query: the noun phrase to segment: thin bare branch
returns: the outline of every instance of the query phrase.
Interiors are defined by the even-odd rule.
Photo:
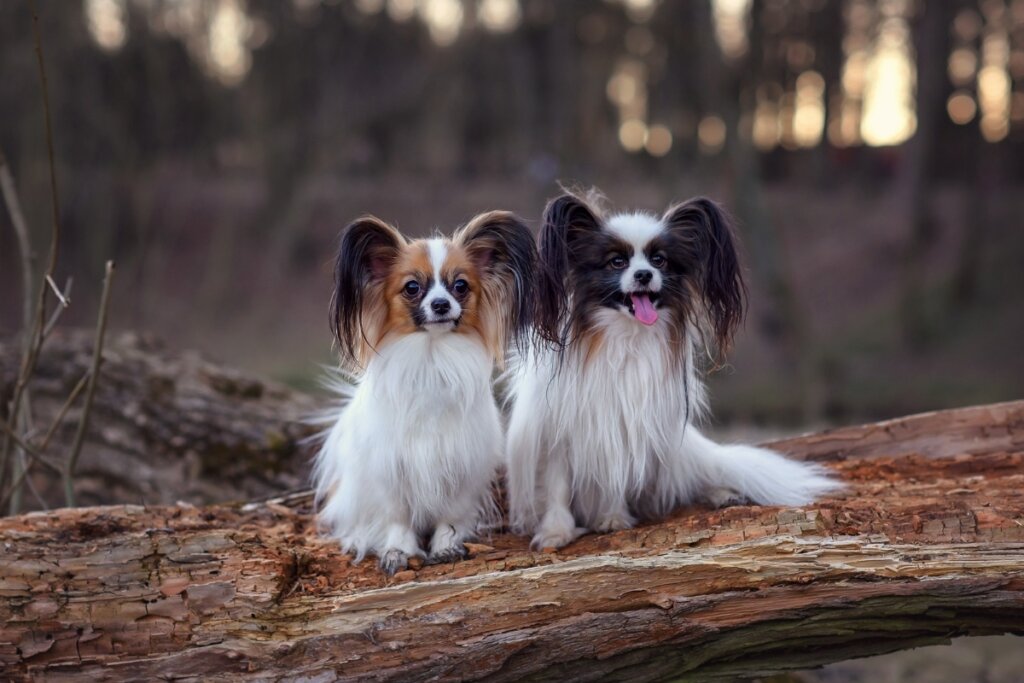
[[[48,92],[48,83],[40,29],[38,11],[35,0],[31,0],[33,25],[33,33],[41,84],[45,119],[52,206],[52,232],[47,271],[47,276],[52,276],[56,268],[57,257],[59,248],[60,226],[59,197],[55,166],[54,139],[52,125],[51,109]]]
[[[6,477],[8,463],[13,444],[10,435],[18,423],[18,416],[22,409],[24,393],[32,375],[45,338],[43,333],[46,314],[47,287],[39,286],[35,312],[31,322],[31,328],[23,331],[29,341],[24,346],[24,352],[8,415],[8,426],[11,428],[0,450],[0,485]],[[33,35],[41,86],[51,187],[52,217],[52,230],[49,253],[45,277],[52,279],[56,266],[59,246],[60,226],[59,199],[56,175],[51,109],[48,93],[48,83],[36,0],[31,0]]]
[[[65,497],[68,507],[74,507],[73,479],[75,467],[81,451],[87,429],[97,382],[99,377],[102,360],[102,350],[106,330],[109,302],[114,270],[114,261],[107,261],[97,323],[91,368],[89,373],[84,405],[69,457],[64,469],[64,481]]]
[[[50,334],[56,325],[62,313],[66,310],[67,306],[58,306],[52,312],[43,330],[43,337],[44,341]],[[66,281],[62,296],[64,301],[70,304],[71,300],[70,295],[73,283],[73,278],[69,276]]]
[[[31,387],[26,387],[23,399],[23,409],[20,414],[18,435],[23,442],[30,442],[35,430],[32,414],[32,402]],[[12,462],[12,469],[14,476],[20,476],[21,471],[28,468],[28,457],[39,457],[28,455],[24,449],[17,447],[13,450],[15,456]],[[8,515],[20,514],[22,502],[22,488],[17,488],[13,493],[8,508]],[[25,482],[30,480],[26,477]]]
[[[21,468],[7,492],[0,499],[0,508],[4,507],[20,489],[24,483],[28,482],[30,489],[42,505],[43,509],[47,509],[46,505],[27,478],[31,471],[31,463],[27,463],[24,467]],[[59,473],[63,473],[62,469],[40,456],[33,455],[32,462],[37,462],[43,464]],[[22,451],[32,455],[30,451]]]
[[[66,298],[61,290],[59,289],[51,276],[47,275],[45,279],[46,283],[51,287],[51,289],[57,298],[62,307],[67,308],[70,304],[70,300]]]
[[[24,485],[29,491],[35,499],[41,510],[46,511],[50,510],[49,506],[39,492],[33,483],[31,478],[26,474],[24,481]]]
[[[22,311],[23,315],[22,326],[22,354],[27,353],[32,342],[30,334],[33,306],[35,259],[27,226],[17,193],[13,177],[4,154],[0,149],[0,190],[12,224],[18,245],[22,277]],[[26,459],[22,451],[18,451],[18,455],[13,462],[12,466],[16,477],[26,466]],[[0,482],[6,473],[6,464],[9,457],[8,440],[4,441],[3,464],[0,468]],[[20,495],[16,489],[11,500],[11,514],[20,510]],[[22,412],[23,416],[27,414],[27,410]],[[16,424],[13,420],[11,426]]]
[[[23,335],[22,346],[23,356],[27,353],[31,343],[30,334],[33,305],[34,255],[32,251],[27,226],[5,154],[0,149],[0,190],[13,226],[18,245],[22,272],[23,320]],[[5,478],[10,449],[10,437],[6,437],[0,457],[0,483]],[[15,411],[12,404],[10,411],[13,419]],[[12,419],[10,430],[4,430],[13,432],[14,420]]]
[[[21,470],[15,478],[11,486],[5,494],[0,499],[0,508],[6,506],[8,502],[14,494],[22,485],[30,471],[30,468],[26,467]]]
[[[74,387],[57,414],[39,446],[39,451],[45,452],[52,438],[62,422],[66,414],[87,384],[90,374],[88,371]]]
[[[31,326],[35,256],[32,250],[27,226],[17,193],[13,177],[10,171],[5,154],[0,148],[0,188],[17,240],[22,269],[23,305],[23,328],[26,336]]]
[[[31,446],[19,437],[16,432],[9,427],[6,423],[0,422],[0,430],[3,430],[16,446],[25,452],[36,462],[45,465],[57,473],[63,473],[63,469],[46,458],[44,454],[39,450]]]

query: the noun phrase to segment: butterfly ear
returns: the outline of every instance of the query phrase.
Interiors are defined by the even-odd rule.
[[[496,355],[501,358],[505,348],[510,342],[520,346],[531,324],[536,265],[536,249],[533,236],[526,224],[513,213],[502,211],[491,211],[475,217],[455,235],[454,241],[465,249],[467,254],[477,267],[481,275],[483,303],[489,310],[495,312],[498,326]]]
[[[667,229],[675,234],[678,242],[688,253],[684,258],[693,263],[695,277],[691,285],[700,298],[715,339],[716,348],[721,355],[728,351],[735,331],[744,316],[746,288],[742,277],[736,245],[737,239],[727,215],[721,207],[710,199],[699,197],[670,208],[663,219]]]
[[[406,239],[393,227],[374,217],[368,216],[355,221],[342,230],[335,270],[335,285],[331,303],[331,316],[332,330],[338,342],[343,364],[349,366],[359,363],[362,347],[367,343],[366,308],[378,305],[383,311],[383,285]]]
[[[575,251],[586,238],[600,231],[602,225],[597,211],[584,199],[574,194],[567,193],[550,201],[545,208],[539,246],[540,272],[535,313],[535,324],[538,335],[544,340],[562,346],[567,342],[569,326],[566,321],[569,305],[569,279]]]

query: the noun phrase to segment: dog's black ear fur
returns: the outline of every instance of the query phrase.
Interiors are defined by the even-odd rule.
[[[521,350],[531,324],[536,276],[537,256],[534,238],[526,223],[513,213],[502,211],[490,211],[477,216],[456,234],[455,242],[462,245],[481,272],[489,304],[499,311],[503,323],[499,343],[503,346],[513,343]]]
[[[736,245],[737,240],[728,216],[718,204],[704,197],[698,197],[670,208],[663,218],[668,229],[675,232],[681,245],[689,252],[685,258],[696,265],[696,279],[692,283],[696,294],[700,296],[711,328],[718,353],[724,355],[730,347],[736,329],[744,317],[746,288],[742,277]]]
[[[540,275],[534,317],[535,330],[540,339],[562,348],[568,343],[572,322],[568,320],[571,270],[580,241],[602,229],[599,213],[584,199],[572,193],[566,193],[550,201],[545,208],[540,236],[539,256],[540,260]]]
[[[357,365],[360,358],[360,348],[368,342],[363,324],[363,310],[368,301],[383,295],[383,284],[405,240],[395,228],[372,216],[365,216],[349,224],[341,233],[339,250],[336,262],[334,281],[335,285],[330,307],[332,330],[337,341],[343,365],[348,366]]]

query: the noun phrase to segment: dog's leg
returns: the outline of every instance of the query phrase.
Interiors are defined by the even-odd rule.
[[[632,528],[635,524],[636,520],[630,513],[625,500],[620,498],[603,510],[599,516],[595,527],[595,531],[602,532],[608,532]]]
[[[430,552],[427,558],[427,564],[434,564],[452,562],[466,557],[467,551],[463,542],[471,536],[470,530],[448,522],[443,522],[438,524],[432,536],[430,544]]]
[[[562,458],[556,458],[562,462],[549,462],[544,474],[544,493],[546,497],[546,506],[545,513],[531,542],[531,548],[538,550],[544,548],[559,548],[569,544],[588,530],[577,526],[570,508],[571,502],[571,488],[566,464]]]
[[[391,577],[397,572],[407,568],[409,557],[422,554],[419,548],[417,534],[406,524],[394,522],[388,528],[386,538],[385,549],[379,556],[379,565],[381,569],[387,576]]]

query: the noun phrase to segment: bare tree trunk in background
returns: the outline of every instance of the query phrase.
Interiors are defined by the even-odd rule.
[[[967,181],[967,190],[962,215],[962,236],[957,264],[953,273],[949,304],[954,311],[966,309],[977,300],[982,278],[982,261],[992,230],[992,223],[1001,218],[993,208],[999,205],[993,200],[1006,189],[1002,183],[1002,174],[1005,170],[1005,158],[1008,151],[1005,146],[988,145],[983,147],[973,146],[971,152],[973,169],[973,178]]]
[[[842,94],[842,70],[844,58],[843,43],[845,35],[845,24],[843,14],[844,2],[833,1],[823,3],[821,8],[814,16],[810,38],[814,41],[815,55],[814,67],[822,76],[824,83],[823,103],[824,107],[824,128],[821,142],[811,150],[812,158],[809,167],[812,174],[809,180],[820,188],[826,188],[832,185],[835,178],[829,157],[833,149],[828,137],[828,125],[838,114],[837,107],[838,101]]]
[[[586,536],[558,553],[530,552],[526,538],[501,533],[470,546],[471,558],[452,564],[411,568],[386,581],[370,560],[354,567],[333,543],[316,537],[308,494],[245,506],[91,507],[0,520],[4,559],[0,566],[0,673],[7,680],[128,679],[223,680],[619,680],[734,679],[947,641],[954,636],[1024,632],[1024,401],[929,414],[780,441],[774,446],[791,456],[825,463],[849,484],[848,493],[799,509],[734,506],[720,511],[688,507],[664,522],[615,533]]]
[[[761,17],[764,3],[756,0],[751,5],[750,43],[746,54],[732,63],[725,63],[715,39],[710,3],[698,3],[698,21],[707,28],[701,32],[703,49],[702,68],[708,82],[726,84],[714,94],[715,108],[725,121],[727,132],[725,154],[733,199],[730,203],[737,217],[746,246],[745,252],[761,291],[766,291],[769,311],[761,322],[775,343],[785,366],[793,371],[797,377],[802,423],[813,423],[819,419],[823,400],[817,375],[817,360],[808,324],[791,282],[779,232],[772,219],[772,211],[763,198],[759,155],[753,146],[750,130],[741,130],[741,112],[754,110],[756,87],[763,73]]]
[[[920,3],[920,13],[913,26],[914,42],[917,54],[917,130],[912,140],[907,143],[907,158],[899,188],[908,196],[910,233],[904,257],[904,289],[900,316],[904,340],[912,349],[921,349],[929,343],[931,335],[927,303],[927,286],[926,267],[929,249],[937,238],[937,227],[932,213],[931,196],[933,189],[933,164],[938,124],[945,112],[944,103],[948,87],[946,67],[950,44],[949,35],[954,6],[952,2]]]

